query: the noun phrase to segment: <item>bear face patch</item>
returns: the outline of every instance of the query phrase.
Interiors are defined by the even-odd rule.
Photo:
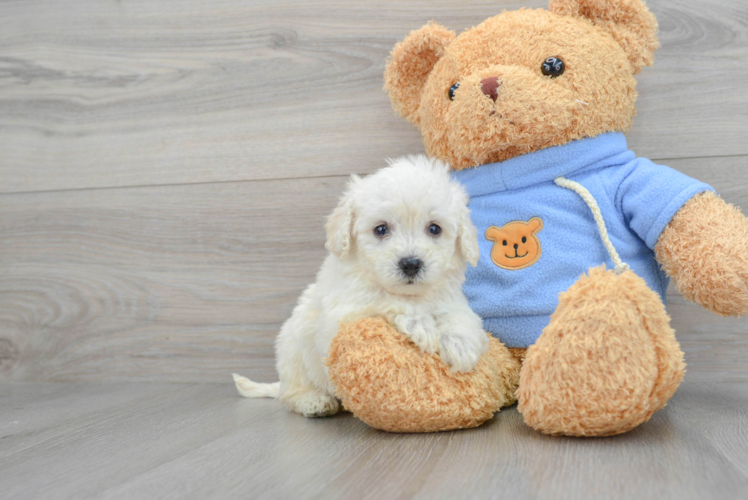
[[[486,239],[494,242],[491,252],[491,260],[498,267],[509,270],[519,270],[533,265],[541,257],[541,243],[536,235],[543,227],[543,221],[538,217],[534,217],[527,221],[512,221],[499,228],[495,226],[488,227],[485,233]]]

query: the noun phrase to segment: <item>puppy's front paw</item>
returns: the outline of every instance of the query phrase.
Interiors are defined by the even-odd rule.
[[[474,368],[480,357],[488,348],[488,339],[485,333],[481,331],[479,336],[472,332],[468,333],[445,333],[441,335],[440,344],[441,344],[440,355],[443,361],[450,365],[453,372],[469,372]]]
[[[438,335],[436,331],[436,324],[434,318],[430,316],[410,316],[402,314],[395,317],[394,322],[397,329],[411,340],[423,351],[429,354],[433,354],[437,352],[439,348]]]

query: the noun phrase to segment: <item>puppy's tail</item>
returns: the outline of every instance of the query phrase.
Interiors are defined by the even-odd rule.
[[[270,383],[258,383],[234,373],[232,375],[239,393],[243,396],[249,398],[263,398],[261,397],[277,398],[279,393],[280,382]]]

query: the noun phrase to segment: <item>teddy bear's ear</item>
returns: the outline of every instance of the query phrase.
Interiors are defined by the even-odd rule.
[[[447,29],[436,23],[432,22],[418,29],[413,31],[393,48],[384,73],[385,84],[384,88],[388,93],[394,109],[401,115],[412,123],[417,124],[418,120],[416,114],[420,101],[421,92],[431,71],[436,63],[443,55],[445,48],[455,39],[455,32]]]
[[[654,57],[654,51],[660,46],[657,36],[658,27],[657,20],[641,0],[550,0],[549,11],[562,15],[584,17],[597,26],[608,31],[627,53],[633,69],[636,74],[645,66],[652,66]]]

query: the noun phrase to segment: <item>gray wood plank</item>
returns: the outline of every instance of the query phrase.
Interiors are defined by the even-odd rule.
[[[393,114],[381,88],[384,63],[390,48],[410,31],[433,19],[460,31],[506,8],[545,7],[546,0],[412,2],[327,0],[323,2],[215,0],[209,3],[183,0],[110,2],[75,0],[53,5],[39,0],[1,2],[0,16],[0,192],[16,192],[334,175],[377,169],[381,157],[423,151],[419,132]],[[658,52],[656,66],[641,73],[639,115],[629,137],[634,151],[651,158],[676,158],[748,154],[748,95],[743,88],[748,76],[748,11],[743,0],[652,0],[650,6],[660,20],[663,48]]]
[[[301,291],[313,278],[324,257],[324,217],[333,209],[347,176],[325,178],[1,195],[0,203],[0,378],[11,380],[62,381],[126,381],[223,382],[232,370],[266,381],[274,381],[273,341],[282,322],[288,317]],[[748,370],[748,319],[720,318],[686,302],[671,289],[669,310],[691,368],[717,371],[729,360],[731,377]],[[670,165],[713,184],[728,201],[748,208],[748,172],[744,168],[746,156],[668,161]]]
[[[687,398],[679,398],[679,403],[673,407],[670,417],[679,425],[686,426],[702,434],[716,451],[720,453],[729,461],[730,465],[741,472],[744,477],[748,477],[748,427],[745,422],[748,417],[748,402],[740,394],[746,395],[741,388],[733,392],[735,385],[727,383],[725,391],[721,390],[719,373],[715,373],[702,383],[686,384],[688,391]],[[702,374],[690,374],[686,376],[701,382]],[[726,402],[737,395],[736,404]],[[739,387],[745,387],[745,383],[740,383]],[[729,392],[728,400],[723,398]]]
[[[0,223],[0,347],[5,346],[0,372],[3,377],[19,380],[150,380],[155,376],[171,381],[223,381],[233,369],[261,378],[273,376],[273,340],[280,324],[290,313],[301,290],[312,281],[325,255],[323,221],[335,204],[346,178],[321,179],[284,181],[15,195],[1,198]]]
[[[303,440],[293,453],[281,453],[264,463],[254,454],[233,453],[232,439],[241,440],[249,438],[240,435],[219,439],[202,449],[149,472],[135,480],[108,491],[104,498],[126,498],[136,496],[165,496],[169,498],[191,495],[239,496],[250,490],[260,498],[492,498],[509,496],[521,498],[738,498],[748,484],[744,464],[736,463],[710,440],[702,438],[702,429],[714,430],[710,417],[727,413],[733,415],[747,404],[745,384],[731,384],[715,392],[711,380],[685,384],[665,411],[659,414],[648,424],[630,434],[611,439],[585,440],[541,436],[525,426],[515,407],[500,413],[487,425],[475,430],[424,436],[399,436],[377,433],[370,440],[367,428],[347,427],[319,438],[334,441],[334,450],[320,445],[315,452],[309,452]],[[700,397],[705,392],[713,393],[713,398],[688,420],[672,415],[681,411],[685,414],[701,402]],[[745,435],[728,433],[721,442],[730,441],[735,449],[746,450]],[[733,427],[745,425],[745,412],[731,421]],[[289,435],[287,443],[299,442]],[[197,475],[184,472],[200,469]]]
[[[228,399],[234,390],[228,382],[221,386],[215,384],[198,386],[181,384],[151,387],[147,384],[106,384],[110,391],[122,401],[114,401],[99,411],[86,411],[82,400],[87,398],[84,391],[70,398],[67,404],[78,409],[79,418],[57,421],[56,425],[27,431],[27,436],[18,443],[13,443],[14,449],[0,456],[0,480],[4,498],[85,498],[96,494],[106,486],[110,486],[175,458],[187,450],[199,449],[204,444],[228,433],[260,416],[267,420],[274,420],[274,414],[283,411],[272,401],[262,401],[239,416]],[[22,423],[27,412],[55,412],[60,406],[60,401],[52,401],[44,408],[11,412],[11,418]]]
[[[675,329],[677,338],[685,355],[688,372],[710,372],[719,375],[720,379],[726,381],[748,381],[748,318],[725,318],[714,315],[697,305],[686,301],[671,285],[668,290],[668,303],[667,310],[671,317],[671,325]]]
[[[161,399],[167,394],[176,392],[185,386],[174,384],[102,384],[80,383],[52,384],[28,383],[1,383],[0,391],[0,460],[42,443],[48,445],[69,435],[70,429],[95,420],[113,411],[128,411],[141,400]]]
[[[595,439],[557,438],[540,435],[525,426],[514,406],[477,429],[426,435],[395,435],[372,430],[348,414],[325,419],[308,419],[285,412],[275,400],[249,400],[239,397],[230,383],[218,385],[112,384],[49,384],[23,384],[15,388],[10,401],[54,385],[67,394],[67,405],[79,413],[77,418],[64,419],[52,430],[45,419],[62,409],[63,399],[51,399],[48,404],[0,406],[0,421],[11,419],[22,421],[38,413],[46,416],[10,439],[26,440],[25,446],[0,454],[0,480],[5,498],[385,498],[515,498],[560,499],[611,498],[714,499],[741,498],[748,486],[747,460],[748,382],[721,382],[709,373],[690,373],[668,406],[647,423],[623,436]],[[109,399],[88,411],[85,407],[98,397]],[[100,387],[110,387],[109,395],[102,393]],[[8,439],[0,431],[0,443]]]

